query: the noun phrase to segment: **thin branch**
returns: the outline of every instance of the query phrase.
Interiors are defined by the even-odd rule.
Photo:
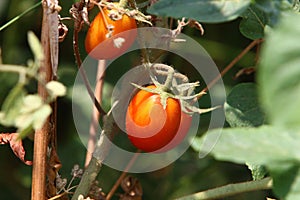
[[[90,97],[94,103],[95,107],[99,110],[98,111],[101,115],[105,115],[106,113],[102,108],[100,104],[96,98],[95,98],[93,90],[92,90],[88,79],[83,67],[81,67],[82,63],[82,61],[80,57],[78,46],[78,36],[79,28],[75,25],[74,29],[73,38],[73,49],[75,57],[78,67],[79,71],[84,82],[86,88]]]
[[[46,200],[55,200],[60,198],[70,193],[68,192],[64,192],[60,194],[59,194],[48,199]]]
[[[89,95],[94,103],[94,105],[97,109],[101,116],[107,116],[103,120],[103,130],[98,140],[95,148],[94,155],[91,159],[87,167],[73,196],[72,195],[72,200],[77,200],[80,195],[86,196],[90,189],[92,184],[95,180],[102,167],[102,162],[108,152],[109,147],[107,143],[102,140],[106,136],[110,139],[112,138],[114,121],[111,113],[107,114],[102,108],[98,101],[95,97],[93,92],[90,86],[88,79],[84,70],[82,66],[82,61],[80,57],[78,46],[78,34],[81,29],[84,20],[81,14],[81,8],[74,6],[72,13],[74,20],[73,47],[75,57],[80,73],[85,85]],[[97,152],[101,157],[96,158]]]
[[[244,50],[229,63],[222,71],[219,75],[208,84],[206,88],[205,88],[200,92],[206,92],[220,79],[238,62],[242,57],[246,54],[255,46],[259,44],[263,41],[262,39],[258,39],[253,41],[252,41]]]
[[[87,167],[92,157],[92,154],[94,150],[97,139],[96,137],[97,135],[97,127],[99,123],[100,115],[97,108],[94,105],[92,113],[92,120],[90,126],[89,134],[89,138],[87,146],[87,150],[85,163],[85,167]],[[103,84],[104,74],[105,70],[106,62],[105,60],[99,60],[98,63],[97,77],[96,82],[95,93],[95,97],[99,103],[100,101],[101,103],[102,96]]]
[[[240,183],[232,184],[230,184],[216,188],[201,192],[186,196],[176,199],[179,200],[201,200],[218,199],[242,193],[260,190],[264,190],[271,189],[273,184],[273,183],[272,179],[268,177],[261,180],[244,182]]]

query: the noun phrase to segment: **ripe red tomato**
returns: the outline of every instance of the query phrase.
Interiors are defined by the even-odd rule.
[[[186,127],[190,128],[188,123],[184,122],[185,126],[181,126],[181,121],[188,118],[182,116],[181,108],[179,100],[171,98],[167,98],[167,105],[165,110],[161,103],[161,99],[160,95],[142,90],[140,90],[133,98],[130,103],[127,110],[126,117],[126,129],[129,139],[134,146],[144,151],[149,152],[163,152],[169,150],[179,144],[186,134],[187,132]],[[151,85],[146,88],[154,88],[157,86]],[[181,129],[181,131],[177,130]]]
[[[109,16],[109,12],[118,12],[114,9],[110,10],[106,8],[102,8],[103,12],[99,12],[94,19],[91,24],[86,36],[85,45],[86,50],[90,56],[96,59],[111,59],[115,58],[123,53],[131,46],[135,39],[137,35],[137,29],[136,20],[124,14],[121,19],[117,20],[112,20]],[[112,34],[109,38],[109,31],[107,25],[114,27]],[[126,30],[131,30],[129,32]]]
[[[184,139],[188,132],[191,125],[192,120],[192,116],[186,113],[182,112],[181,113],[181,119],[179,128],[174,138],[166,145],[162,148],[156,151],[157,152],[165,152],[171,149],[172,149],[181,143]]]

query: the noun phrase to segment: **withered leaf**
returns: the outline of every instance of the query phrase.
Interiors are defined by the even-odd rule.
[[[120,196],[120,200],[141,200],[142,198],[143,190],[142,192],[142,187],[138,179],[131,176],[126,176],[121,183],[121,187],[124,191],[126,193]]]
[[[32,165],[32,161],[25,160],[25,153],[26,153],[23,146],[22,141],[22,140],[17,137],[19,137],[18,135],[20,134],[16,133],[3,133],[1,134],[0,135],[0,144],[10,144],[10,146],[15,155],[24,163],[27,165]]]

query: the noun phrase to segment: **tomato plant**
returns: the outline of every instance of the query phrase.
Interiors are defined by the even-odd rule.
[[[181,119],[181,109],[179,100],[168,97],[166,103],[166,108],[164,109],[161,103],[161,95],[142,90],[140,90],[133,98],[129,104],[126,116],[126,128],[129,140],[131,141],[133,145],[139,149],[143,150],[147,152],[152,152],[160,149],[167,145],[175,136],[179,128]],[[157,86],[151,85],[146,88],[154,88]]]
[[[135,39],[137,34],[137,30],[136,19],[132,18],[125,14],[119,16],[118,10],[114,8],[110,9],[104,7],[96,16],[92,22],[87,33],[85,41],[85,48],[88,53],[92,57],[96,59],[111,59],[115,58],[123,53],[131,46]],[[113,4],[117,7],[118,5],[117,3]]]
[[[300,82],[299,35],[300,5],[300,0],[211,1],[195,0],[191,1],[173,0],[115,0],[113,4],[108,0],[78,0],[74,1],[44,0],[36,3],[30,0],[17,1],[1,0],[0,5],[0,81],[0,152],[9,156],[0,156],[0,176],[1,199],[41,199],[205,199],[300,199],[300,155],[298,150],[300,145],[300,108],[299,94]],[[140,55],[129,59],[125,56],[112,64],[100,79],[96,78],[94,71],[85,73],[95,68],[81,68],[83,59],[78,48],[82,43],[91,57],[95,59],[113,59],[124,53],[133,43],[137,35],[137,21],[144,27],[150,28],[155,35],[139,33]],[[181,33],[185,33],[204,47],[216,63],[221,73],[214,76],[202,51],[197,51]],[[137,63],[148,69],[141,76],[134,74],[128,79],[123,79],[121,87],[112,87],[119,77],[123,77],[123,71],[138,67]],[[194,107],[198,101],[201,106],[220,105],[224,108],[201,118],[201,124],[192,123],[192,116],[213,110]],[[192,148],[180,155],[175,148],[186,136],[190,127],[195,136],[190,144]],[[100,8],[99,12],[90,25],[86,37],[81,37],[80,33],[86,26],[92,8]],[[165,164],[174,153],[183,158],[153,173],[144,174]],[[139,149],[153,154],[128,152],[119,147],[128,147],[130,141]],[[127,135],[119,135],[115,126],[125,118]],[[226,100],[222,98],[220,85],[215,82],[223,77],[228,94]],[[140,90],[128,101],[130,83],[135,83]],[[36,39],[28,34],[28,45],[24,40],[29,28],[41,34],[41,38]],[[84,81],[77,84],[75,61]],[[106,62],[99,62],[97,76],[100,77],[101,68],[105,71]],[[67,92],[58,81],[64,83],[69,91],[63,100],[56,99]],[[194,56],[199,59],[199,71],[190,60]],[[121,90],[120,96],[109,96],[114,89]],[[78,136],[88,143],[88,150],[78,141]],[[10,156],[12,150],[22,162],[18,162]],[[73,30],[73,38],[70,34],[63,41],[68,28]],[[132,172],[137,174],[138,179],[124,175]],[[141,87],[147,79],[152,86]],[[225,127],[218,125],[225,117],[226,123]],[[201,97],[206,91],[212,99]],[[199,86],[203,93],[198,93],[193,89]],[[71,16],[74,24],[64,21]],[[231,184],[202,191],[225,183]],[[80,163],[86,154],[86,165]],[[78,123],[73,123],[72,118],[79,118]],[[91,80],[87,80],[84,74],[91,75]],[[104,125],[99,132],[96,125]],[[7,171],[12,171],[18,176],[13,176]],[[172,150],[166,154],[154,154]],[[166,28],[161,35],[160,27]],[[117,180],[116,175],[123,171]],[[84,86],[89,94],[85,95]],[[176,54],[177,50],[185,54]],[[197,81],[190,84],[189,80]],[[86,97],[93,101],[86,101]],[[28,57],[33,57],[27,62]]]

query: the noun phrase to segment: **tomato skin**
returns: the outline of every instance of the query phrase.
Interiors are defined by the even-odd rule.
[[[167,105],[165,111],[160,101],[161,99],[160,95],[142,90],[140,90],[133,98],[130,103],[127,110],[126,117],[126,129],[128,137],[132,144],[136,147],[146,152],[153,152],[162,148],[166,145],[173,139],[177,132],[180,124],[181,118],[181,109],[179,100],[171,98],[167,98]],[[155,88],[154,84],[147,87],[148,88]]]
[[[176,134],[174,138],[166,145],[160,149],[156,151],[155,152],[159,153],[168,151],[172,149],[178,145],[183,141],[189,130],[192,122],[192,116],[186,113],[182,112],[181,113],[181,118],[180,125]]]
[[[115,58],[125,52],[133,43],[137,35],[137,29],[136,20],[124,14],[121,19],[115,21],[111,19],[108,15],[110,11],[116,12],[116,9],[108,10],[107,8],[103,8],[103,13],[99,12],[94,19],[91,24],[86,36],[85,43],[85,48],[87,52],[92,57],[96,59],[111,59]],[[107,35],[109,32],[106,27],[106,23],[114,27],[112,35],[110,38],[107,38]],[[122,44],[119,48],[115,45],[114,40],[118,38],[123,40]],[[126,31],[130,29],[132,31]]]

